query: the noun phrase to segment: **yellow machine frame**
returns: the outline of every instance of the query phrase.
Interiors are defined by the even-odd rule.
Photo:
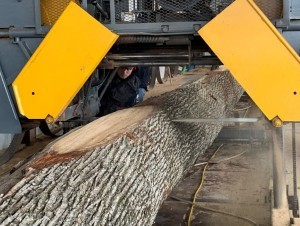
[[[279,118],[283,121],[300,121],[300,59],[297,54],[263,13],[255,4],[252,0],[237,0],[234,2],[199,31],[201,36],[219,58],[227,67],[236,79],[253,99],[269,120]]]
[[[45,119],[49,122],[56,120],[68,105],[107,53],[119,36],[109,30],[97,21],[75,3],[71,2],[43,41],[13,83],[13,88],[20,113],[29,119]]]

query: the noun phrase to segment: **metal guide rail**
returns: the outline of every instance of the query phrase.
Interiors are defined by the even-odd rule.
[[[274,204],[273,208],[275,209],[273,218],[279,217],[276,211],[282,212],[279,215],[289,223],[291,218],[291,222],[293,222],[295,218],[299,218],[299,202],[297,188],[298,190],[297,173],[297,162],[296,135],[296,123],[291,123],[291,136],[292,146],[291,144],[292,151],[290,152],[291,156],[288,156],[287,146],[285,141],[288,137],[286,132],[289,125],[287,124],[280,128],[270,127],[272,143],[271,147],[273,155],[273,190]],[[286,181],[287,163],[287,159],[291,159],[292,181]],[[289,194],[289,187],[287,184],[291,185],[292,194]],[[289,214],[289,209],[291,211]]]

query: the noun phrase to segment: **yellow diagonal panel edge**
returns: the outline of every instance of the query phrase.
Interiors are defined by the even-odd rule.
[[[300,60],[297,54],[283,38],[281,35],[260,10],[252,0],[237,0],[202,28],[199,32],[201,36],[247,92],[270,121],[277,116],[284,121],[300,121]]]
[[[49,115],[56,119],[61,114],[101,61],[118,38],[118,35],[113,33],[97,21],[75,3],[71,2],[40,45],[12,84],[19,111],[23,115],[30,119],[44,119]]]

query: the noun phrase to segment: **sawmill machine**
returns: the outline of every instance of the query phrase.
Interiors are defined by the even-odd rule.
[[[297,84],[291,81],[280,83],[280,79],[286,71],[280,74],[278,69],[272,69],[271,62],[278,67],[289,59],[275,51],[284,46],[288,56],[298,61],[297,54],[300,50],[298,21],[300,14],[297,10],[299,5],[296,0],[287,2],[279,0],[267,1],[257,0],[258,7],[250,0],[242,4],[236,1],[231,8],[227,9],[233,0],[71,0],[1,0],[0,5],[0,104],[0,133],[18,134],[42,124],[42,131],[51,135],[47,125],[56,122],[70,123],[91,120],[99,111],[100,98],[104,94],[99,91],[115,68],[124,65],[136,66],[141,65],[149,66],[172,65],[218,65],[224,63],[257,103],[270,120],[293,121],[298,119],[299,105],[291,104],[298,96]],[[290,102],[287,108],[280,105],[287,102],[286,96],[276,94],[285,89],[291,89],[289,95]],[[270,38],[281,43],[278,48],[271,46],[267,55],[262,51],[271,45]],[[271,106],[268,97],[275,97],[276,101]],[[254,15],[243,16],[249,11],[255,11]],[[270,91],[265,91],[266,83],[272,87]],[[279,64],[271,59],[278,55]],[[215,18],[222,18],[214,25]],[[284,67],[291,68],[288,62]],[[261,81],[259,90],[257,80]],[[257,64],[259,55],[261,64]],[[273,87],[273,83],[280,86]],[[283,89],[282,84],[288,87]]]
[[[36,127],[40,126],[45,133],[52,135],[47,125],[60,122],[64,125],[92,120],[99,110],[100,100],[107,85],[115,73],[117,67],[124,66],[218,65],[224,64],[243,87],[266,116],[276,126],[281,126],[283,122],[291,122],[300,121],[300,59],[298,55],[300,51],[300,2],[295,0],[133,0],[0,0],[0,133],[16,134],[10,146],[0,158],[0,164],[8,160],[16,150],[17,143],[22,141],[24,132]]]
[[[116,70],[111,70],[120,66],[213,65],[225,64],[231,72],[264,113],[269,120],[273,120],[275,125],[281,125],[285,121],[300,121],[300,81],[299,77],[300,27],[300,3],[295,0],[286,1],[276,0],[268,1],[236,0],[150,0],[1,0],[0,5],[0,104],[0,133],[22,134],[25,130],[58,122],[88,121],[98,113],[101,96],[101,88]]]
[[[299,120],[299,108],[297,104],[299,90],[298,79],[286,80],[285,72],[280,74],[278,68],[272,69],[272,63],[278,67],[288,60],[277,50],[284,47],[286,54],[298,63],[297,54],[300,50],[299,33],[299,4],[297,0],[287,1],[276,0],[270,1],[257,0],[256,4],[249,0],[237,1],[232,4],[232,0],[71,0],[1,0],[0,5],[0,104],[0,133],[8,133],[17,134],[34,127],[42,122],[53,123],[58,121],[85,120],[96,115],[99,109],[99,89],[108,75],[107,69],[112,69],[124,65],[144,65],[148,66],[173,65],[216,65],[224,63],[261,108],[270,120],[289,121]],[[271,45],[270,39],[280,42],[279,47]],[[280,63],[273,63],[276,55]],[[292,68],[288,61],[284,68]],[[270,96],[277,100],[270,104]],[[291,88],[285,95],[277,94],[286,91]],[[264,50],[269,48],[269,52],[264,55]],[[268,91],[264,88],[269,86],[273,86]],[[213,18],[220,18],[215,24]],[[231,3],[231,7],[221,14]],[[284,82],[278,81],[284,76]],[[248,11],[255,12],[247,15]],[[283,103],[288,106],[282,107]]]
[[[200,28],[229,4],[228,0],[217,2],[193,0],[187,5],[185,1],[149,0],[73,0],[1,0],[0,5],[0,74],[1,78],[0,87],[0,133],[8,133],[17,134],[42,124],[44,128],[46,122],[51,124],[58,121],[69,122],[89,120],[99,112],[99,89],[104,83],[112,69],[124,65],[142,65],[155,66],[162,65],[221,64],[197,33]]]

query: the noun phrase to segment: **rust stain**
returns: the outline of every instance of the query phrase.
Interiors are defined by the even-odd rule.
[[[61,154],[59,154],[55,152],[50,152],[45,154],[41,156],[36,160],[35,160],[30,164],[26,167],[28,168],[32,168],[38,170],[49,167],[55,164],[60,163],[67,162],[77,157],[79,157],[85,154],[88,151],[72,151],[72,152]]]
[[[130,139],[135,139],[132,133],[126,133],[126,136]]]
[[[133,134],[128,132],[127,134],[126,132],[126,137],[133,141],[134,142],[138,141],[137,140],[137,138],[133,136]]]

